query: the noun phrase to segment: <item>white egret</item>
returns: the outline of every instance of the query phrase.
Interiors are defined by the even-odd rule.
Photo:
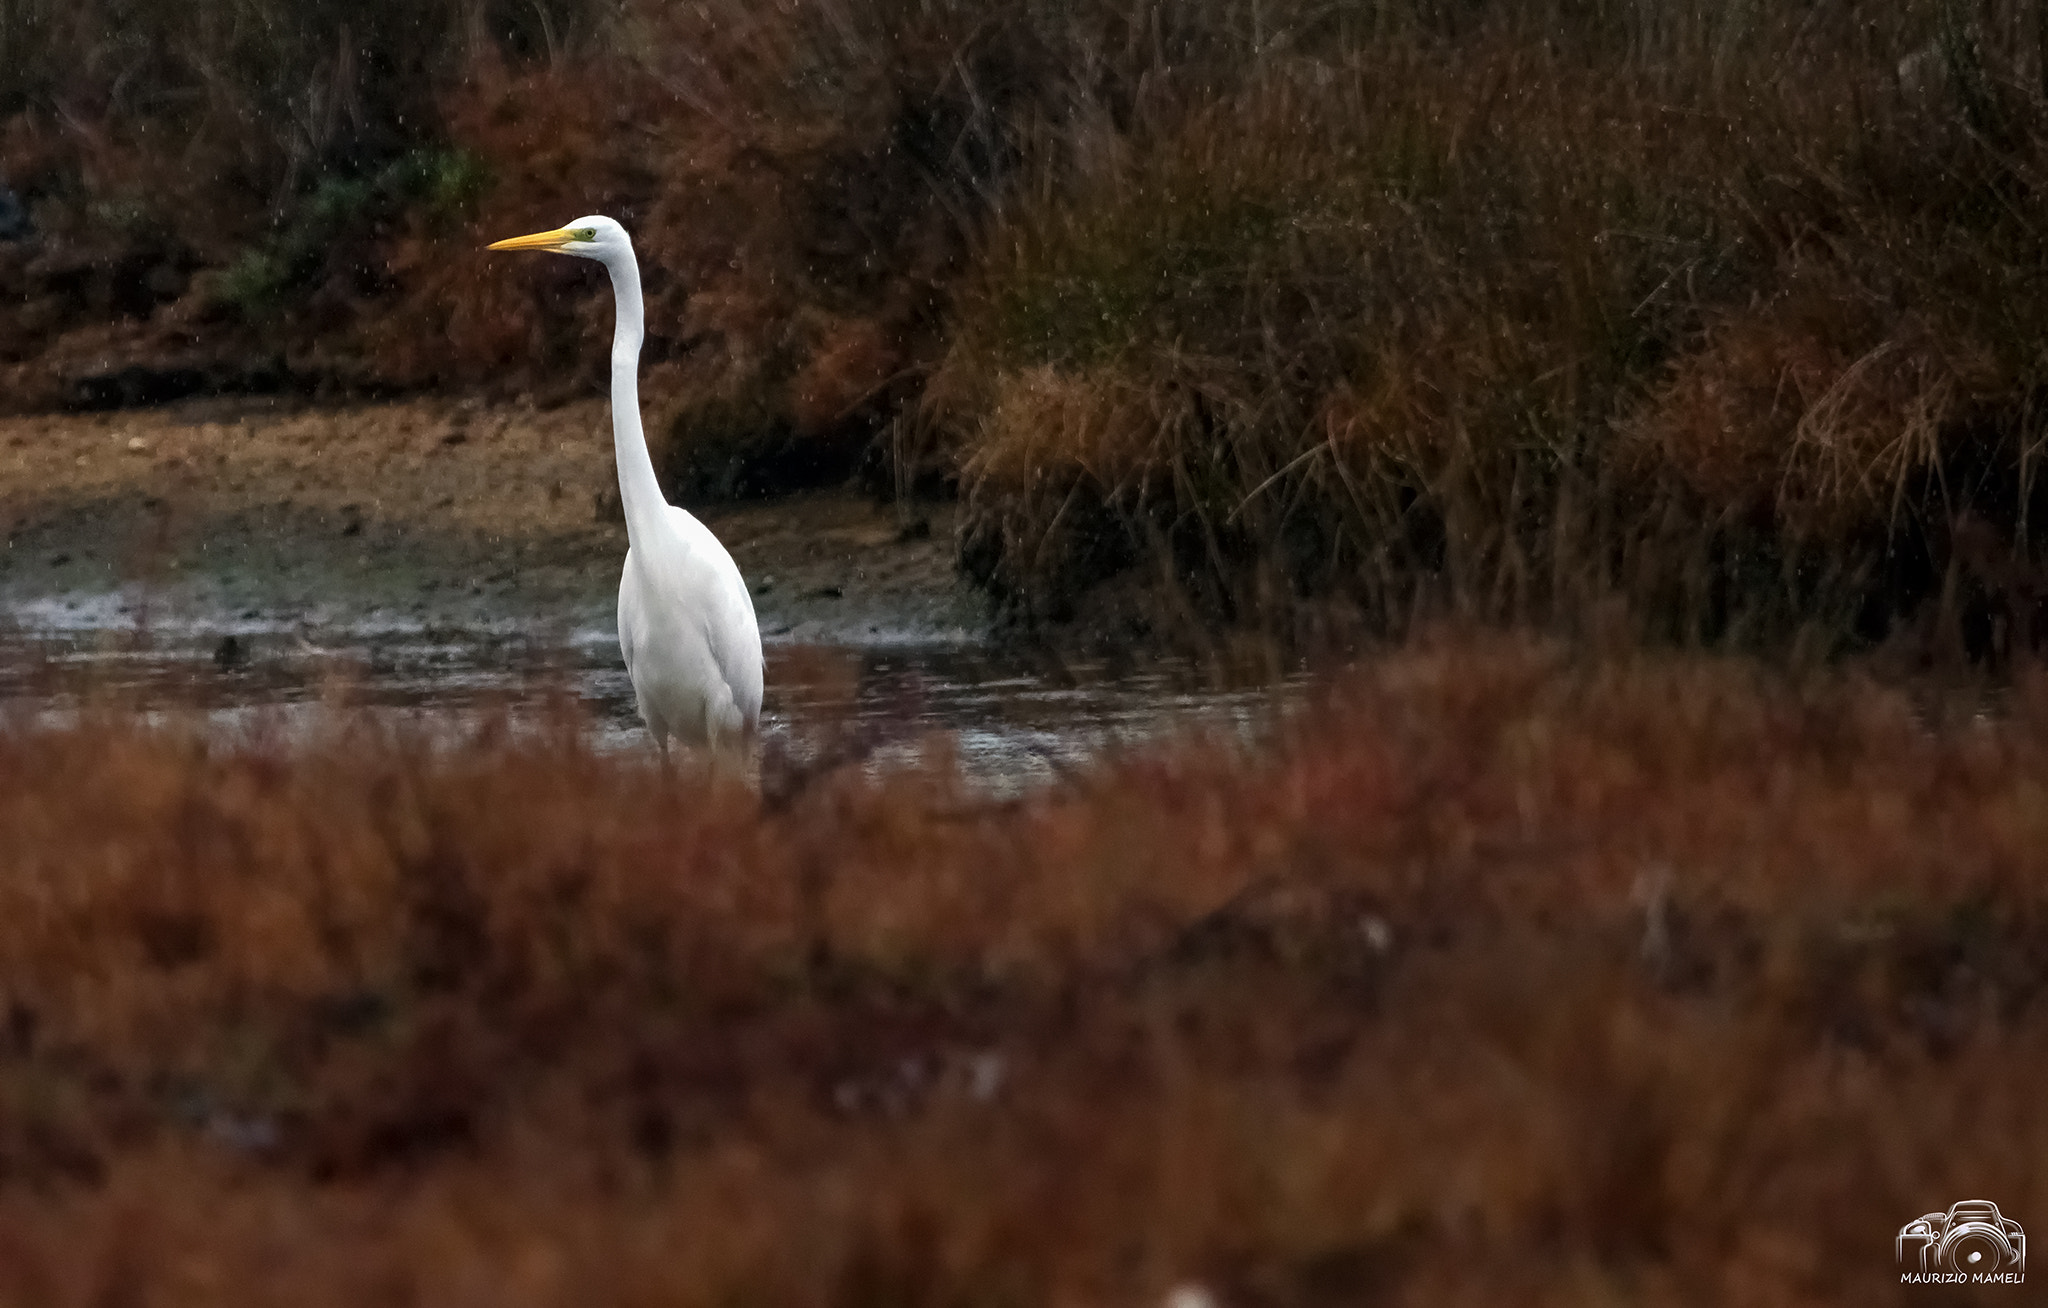
[[[639,272],[630,238],[622,226],[608,217],[589,215],[559,229],[492,243],[491,250],[542,250],[596,260],[610,272],[617,316],[611,356],[611,403],[617,472],[630,543],[619,590],[618,623],[620,644],[641,715],[666,758],[670,739],[715,748],[739,743],[756,728],[763,695],[764,662],[756,617],[749,592],[731,555],[697,517],[664,499],[645,440],[637,396],[637,367],[644,336],[644,313]]]

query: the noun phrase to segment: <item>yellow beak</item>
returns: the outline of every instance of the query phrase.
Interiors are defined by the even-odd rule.
[[[488,250],[559,250],[574,239],[570,229],[563,228],[502,240],[489,244]]]

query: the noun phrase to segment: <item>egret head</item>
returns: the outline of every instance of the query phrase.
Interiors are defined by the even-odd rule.
[[[577,219],[561,228],[494,242],[486,248],[493,250],[539,250],[563,253],[605,262],[616,255],[631,252],[631,242],[624,228],[617,222],[607,217],[592,215]]]

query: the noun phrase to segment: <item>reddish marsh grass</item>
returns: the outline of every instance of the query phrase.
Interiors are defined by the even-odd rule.
[[[2048,701],[2030,678],[1995,718],[1933,717],[1852,678],[1794,689],[1745,665],[1645,660],[1588,670],[1531,648],[1469,645],[1402,653],[1346,679],[1258,750],[1194,740],[1106,762],[1074,784],[1001,805],[963,793],[942,771],[822,778],[771,815],[750,794],[587,753],[573,736],[441,750],[361,733],[306,744],[211,747],[110,723],[0,739],[0,1303],[1156,1304],[1173,1284],[1201,1281],[1225,1304],[1892,1302],[1897,1226],[1959,1197],[1990,1196],[2025,1223],[2048,1209],[2042,1176]]]

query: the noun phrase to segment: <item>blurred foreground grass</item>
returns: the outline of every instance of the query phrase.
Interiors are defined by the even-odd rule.
[[[576,731],[433,747],[347,725],[299,740],[208,744],[120,721],[0,732],[0,1304],[1158,1304],[1173,1285],[1203,1284],[1222,1305],[1895,1302],[1892,1233],[1916,1214],[1982,1194],[2024,1221],[2043,1211],[2044,905],[2048,898],[2048,702],[2030,674],[1989,714],[1930,709],[1844,673],[1796,687],[1747,663],[1641,657],[1589,666],[1523,643],[1420,645],[1349,675],[1258,748],[1193,739],[1106,761],[1070,784],[1000,804],[964,791],[942,761],[877,779],[835,773],[766,807],[751,792],[588,752]]]

